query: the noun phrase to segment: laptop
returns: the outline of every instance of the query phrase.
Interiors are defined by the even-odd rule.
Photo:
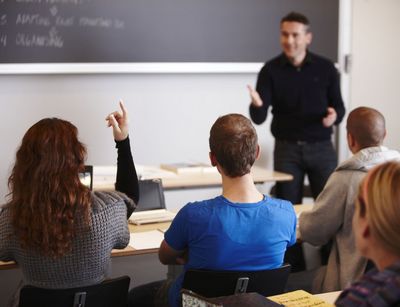
[[[79,175],[80,180],[82,184],[83,184],[91,190],[93,189],[93,166],[91,165],[85,165],[84,171],[80,172]]]
[[[172,221],[176,214],[167,210],[166,209],[164,194],[161,179],[150,179],[146,180],[139,180],[139,190],[140,194],[139,201],[137,207],[128,220],[130,223],[138,225],[151,223]]]

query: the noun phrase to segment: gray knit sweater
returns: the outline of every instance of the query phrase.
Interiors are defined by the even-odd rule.
[[[110,256],[112,248],[121,249],[127,246],[130,236],[127,221],[127,206],[132,206],[132,200],[120,192],[92,192],[91,231],[79,233],[73,243],[72,251],[60,258],[54,259],[41,255],[33,251],[22,249],[13,233],[13,229],[11,224],[10,211],[5,207],[0,214],[0,260],[6,261],[15,260],[23,272],[23,283],[44,288],[66,288],[90,285],[98,283],[105,279],[110,265]],[[78,229],[83,227],[78,225]]]
[[[387,149],[386,147],[379,146],[377,147],[370,147],[360,151],[347,160],[340,164],[329,178],[323,190],[318,197],[312,210],[308,212],[303,212],[299,218],[299,227],[301,239],[314,245],[322,245],[328,243],[332,238],[333,244],[329,257],[327,266],[321,267],[314,281],[313,288],[314,293],[342,290],[352,282],[362,276],[366,268],[367,260],[360,255],[355,246],[354,235],[352,228],[352,218],[354,211],[354,204],[358,191],[359,184],[368,170],[377,165],[390,160],[400,160],[400,154],[396,151]]]

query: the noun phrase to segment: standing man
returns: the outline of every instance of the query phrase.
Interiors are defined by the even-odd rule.
[[[250,115],[254,123],[260,124],[265,121],[270,105],[273,116],[271,127],[272,134],[275,138],[274,161],[274,170],[293,174],[293,181],[277,184],[276,196],[290,201],[294,204],[302,203],[304,175],[308,175],[312,193],[314,198],[321,192],[329,176],[337,166],[337,156],[331,141],[332,126],[340,123],[345,113],[344,105],[341,97],[339,75],[332,62],[308,51],[307,48],[311,42],[312,36],[308,19],[304,15],[293,12],[281,19],[281,32],[280,39],[283,53],[265,64],[258,76],[256,90],[248,86],[251,98]]]

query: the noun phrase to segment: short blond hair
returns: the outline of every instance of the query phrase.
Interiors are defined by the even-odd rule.
[[[368,175],[364,182],[364,190],[365,203],[361,206],[366,206],[359,211],[361,215],[365,214],[370,226],[371,234],[388,250],[400,256],[400,168],[400,161],[390,161],[382,164],[374,168]]]

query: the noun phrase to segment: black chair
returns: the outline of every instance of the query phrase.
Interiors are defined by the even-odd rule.
[[[83,287],[64,289],[46,289],[29,286],[25,286],[21,289],[20,294],[19,307],[104,307],[127,307],[127,298],[130,281],[130,277],[126,276],[123,276],[118,278],[107,280],[99,284]]]
[[[205,297],[213,297],[226,296],[239,293],[252,292],[256,292],[264,296],[269,296],[283,293],[291,270],[290,264],[284,264],[282,267],[270,270],[254,271],[218,271],[195,269],[189,269],[185,274],[182,289],[190,290]]]

